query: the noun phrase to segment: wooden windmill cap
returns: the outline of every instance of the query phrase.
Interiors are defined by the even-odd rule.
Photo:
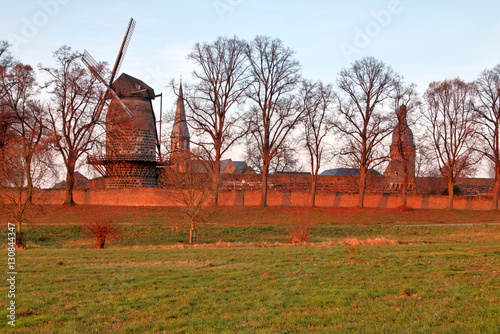
[[[155,99],[155,94],[153,89],[142,81],[123,72],[114,82],[112,86],[119,97],[125,97]]]

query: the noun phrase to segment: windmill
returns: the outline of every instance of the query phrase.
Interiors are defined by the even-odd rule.
[[[104,157],[95,157],[89,160],[105,178],[106,187],[155,187],[157,179],[156,148],[158,144],[158,137],[156,127],[156,120],[151,101],[155,98],[154,90],[142,81],[127,74],[123,73],[115,80],[125,56],[136,22],[131,18],[111,73],[110,79],[106,81],[99,73],[98,64],[90,54],[85,50],[82,61],[96,78],[107,87],[106,96],[100,108],[104,108],[106,101],[110,100],[106,117],[106,153]]]

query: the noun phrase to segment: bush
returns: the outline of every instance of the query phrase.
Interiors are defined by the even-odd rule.
[[[416,290],[412,288],[407,287],[406,286],[403,290],[401,295],[404,296],[411,297],[411,296],[416,294]]]
[[[16,248],[21,249],[25,249],[26,247],[26,240],[24,232],[16,232],[15,236],[16,238]]]
[[[109,219],[94,219],[84,223],[85,227],[96,240],[96,249],[104,249],[105,241],[110,237],[117,237],[118,233],[115,222]]]

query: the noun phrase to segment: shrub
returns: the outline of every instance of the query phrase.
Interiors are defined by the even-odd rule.
[[[312,231],[312,227],[310,225],[302,224],[300,225],[296,225],[288,230],[290,237],[289,243],[306,243],[310,240],[310,236]]]
[[[398,207],[400,211],[405,212],[409,212],[413,211],[413,208],[412,208],[408,206],[400,206]]]
[[[415,294],[416,294],[416,290],[412,288],[406,287],[405,287],[402,292],[402,296],[405,296],[410,297]]]
[[[83,223],[85,227],[96,240],[96,249],[103,249],[106,241],[109,237],[117,237],[118,233],[115,222],[109,219],[96,218],[88,221],[89,222]]]

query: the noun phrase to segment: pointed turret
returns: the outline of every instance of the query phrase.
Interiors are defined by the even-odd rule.
[[[409,190],[414,191],[415,189],[415,147],[413,138],[413,134],[407,123],[407,110],[405,105],[403,105],[396,111],[398,122],[392,134],[392,143],[390,147],[390,162],[383,175],[390,178],[390,183],[392,189],[399,190],[404,185],[406,176],[406,182]]]
[[[183,95],[182,86],[182,78],[181,80],[179,90],[176,112],[175,121],[171,135],[171,153],[180,152],[190,152],[190,137],[187,123],[186,118]]]

